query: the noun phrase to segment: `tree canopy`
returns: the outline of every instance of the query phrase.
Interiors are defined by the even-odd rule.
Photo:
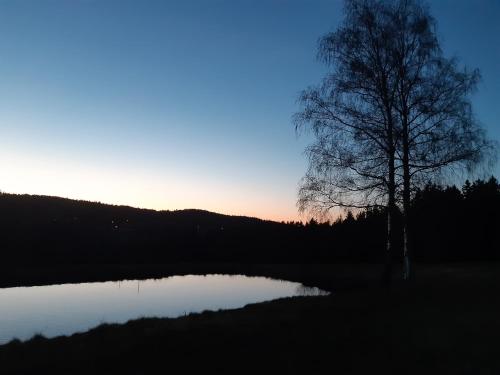
[[[344,20],[337,30],[322,37],[319,42],[317,57],[331,69],[319,86],[308,88],[300,96],[301,110],[294,117],[296,128],[311,130],[315,140],[306,150],[310,165],[300,185],[298,204],[300,210],[325,215],[334,207],[366,208],[373,207],[385,207],[388,215],[387,236],[387,250],[391,250],[392,220],[397,204],[402,212],[404,236],[405,277],[409,277],[411,253],[409,238],[412,229],[409,219],[411,196],[420,188],[447,175],[451,171],[473,171],[478,167],[496,159],[496,145],[487,138],[484,130],[474,116],[470,96],[476,88],[480,77],[479,71],[462,66],[456,58],[444,57],[436,31],[436,22],[425,3],[419,0],[346,0],[344,6]]]

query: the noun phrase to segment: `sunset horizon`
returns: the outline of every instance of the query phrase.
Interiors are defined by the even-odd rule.
[[[219,2],[210,6],[198,0],[187,4],[152,1],[144,7],[133,1],[73,2],[56,1],[46,2],[3,2],[0,39],[7,51],[0,66],[3,76],[0,116],[3,143],[0,149],[0,191],[49,195],[166,210],[193,208],[280,221],[304,220],[297,207],[297,193],[308,162],[304,151],[313,138],[309,132],[296,132],[291,120],[301,91],[324,76],[327,70],[315,57],[318,36],[340,23],[342,3],[320,1],[311,6],[295,1],[286,4],[278,2]],[[475,7],[466,2],[459,2],[451,13],[447,2],[430,4],[439,19],[439,30],[446,50],[463,57],[466,64],[480,69],[484,79],[473,99],[477,116],[493,139],[500,139],[500,130],[496,123],[500,110],[496,104],[500,83],[494,64],[496,53],[481,36],[487,32],[494,33],[498,26],[494,19],[494,5]],[[468,29],[458,28],[462,14],[467,14]],[[498,166],[491,172],[498,177],[500,170]]]

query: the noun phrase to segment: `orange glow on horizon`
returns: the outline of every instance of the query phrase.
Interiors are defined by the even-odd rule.
[[[295,204],[294,195],[288,199],[278,192],[263,190],[265,188],[241,186],[234,184],[226,186],[224,182],[219,182],[214,179],[201,184],[192,177],[176,171],[159,176],[144,170],[135,169],[113,168],[111,173],[98,166],[82,165],[69,160],[55,163],[50,159],[14,156],[0,155],[0,191],[7,193],[56,196],[66,198],[91,201],[117,205],[125,205],[140,208],[163,210],[200,209],[230,215],[254,217],[266,220],[281,221],[300,220]]]

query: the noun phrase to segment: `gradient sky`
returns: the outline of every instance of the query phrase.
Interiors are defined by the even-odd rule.
[[[308,138],[297,138],[291,120],[299,91],[320,81],[326,69],[315,60],[317,38],[337,26],[341,19],[342,1],[202,0],[167,1],[91,0],[0,0],[0,190],[13,193],[43,194],[159,209],[200,208],[223,213],[247,215],[276,220],[297,219],[296,199],[297,185],[307,166],[303,153]],[[473,100],[477,115],[493,139],[500,140],[500,0],[438,0],[430,2],[445,53],[459,56],[467,65],[481,69],[483,81]],[[493,174],[500,176],[498,165]]]

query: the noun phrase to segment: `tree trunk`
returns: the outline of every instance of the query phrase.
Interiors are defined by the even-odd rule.
[[[392,281],[392,260],[394,249],[394,227],[395,205],[395,151],[393,141],[393,128],[392,119],[390,116],[390,111],[388,111],[389,115],[388,128],[388,142],[389,146],[388,159],[388,194],[387,217],[387,232],[385,262],[384,281],[386,285],[390,285]]]
[[[394,193],[394,188],[391,194],[389,191],[389,201],[387,209],[387,237],[386,242],[385,265],[384,275],[383,277],[385,285],[390,285],[392,281],[392,263],[394,236],[394,227],[393,223],[394,219],[394,208],[395,204]]]
[[[409,218],[410,202],[409,186],[407,189],[405,180],[404,182],[403,203],[403,270],[403,280],[412,280],[414,276],[413,254],[411,240],[411,226]]]
[[[403,167],[403,243],[403,280],[412,280],[414,277],[413,252],[411,246],[411,224],[409,219],[410,211],[411,189],[410,178],[411,180],[409,162],[409,138],[408,123],[406,113],[406,108],[405,108],[402,125],[403,161],[402,159]]]

